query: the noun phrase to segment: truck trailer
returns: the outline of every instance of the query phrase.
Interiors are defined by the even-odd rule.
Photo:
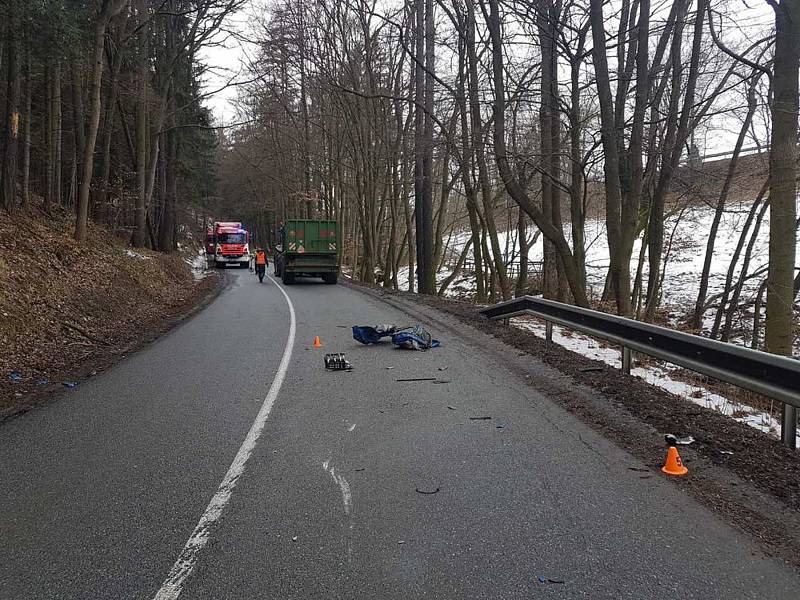
[[[281,277],[285,285],[293,284],[297,277],[321,277],[326,284],[337,284],[339,269],[339,251],[340,245],[338,223],[333,220],[305,220],[293,219],[285,222],[278,232],[278,242],[276,246],[274,259],[275,275]]]

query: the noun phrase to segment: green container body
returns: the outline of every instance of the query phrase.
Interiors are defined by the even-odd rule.
[[[284,253],[327,254],[338,255],[339,243],[338,226],[335,220],[295,220],[286,220],[284,225],[285,239],[283,249]]]
[[[284,223],[285,238],[283,242],[282,252],[284,260],[283,267],[286,272],[302,275],[321,275],[327,273],[338,273],[338,259],[340,244],[338,223],[334,220],[309,220],[291,219]]]

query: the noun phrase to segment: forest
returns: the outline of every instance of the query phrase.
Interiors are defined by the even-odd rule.
[[[258,240],[268,245],[283,218],[337,218],[346,242],[339,260],[354,279],[388,288],[443,295],[455,281],[470,280],[470,299],[483,304],[530,293],[650,321],[661,321],[677,220],[691,207],[707,211],[706,227],[695,230],[696,255],[703,255],[680,326],[730,340],[733,315],[744,305],[750,345],[789,355],[796,336],[794,303],[800,282],[795,270],[798,87],[800,0],[667,0],[394,0],[4,0],[0,38],[2,203],[7,212],[35,209],[47,215],[56,207],[75,212],[75,239],[86,239],[90,222],[106,225],[134,246],[173,251],[182,219],[233,218],[246,222]],[[225,123],[208,110],[210,70],[221,67],[233,75],[222,85],[236,87],[236,119]],[[243,65],[213,65],[214,48],[234,42],[248,48]],[[719,242],[731,211],[736,212],[734,255],[721,267]],[[758,236],[767,236],[765,263],[751,265]],[[608,256],[602,266],[589,259],[599,238]]]

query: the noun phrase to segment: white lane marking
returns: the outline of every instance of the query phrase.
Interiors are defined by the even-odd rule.
[[[176,600],[181,593],[185,582],[195,567],[200,553],[207,544],[214,526],[231,498],[234,488],[245,469],[246,464],[256,445],[275,402],[289,367],[295,340],[296,328],[296,317],[293,305],[289,297],[280,285],[271,277],[267,275],[284,297],[290,310],[290,322],[289,333],[283,355],[274,379],[259,411],[246,437],[226,474],[161,587],[153,600]]]

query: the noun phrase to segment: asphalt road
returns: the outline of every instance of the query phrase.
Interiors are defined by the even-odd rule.
[[[351,324],[414,323],[414,319],[354,290],[310,281],[285,288],[296,315],[296,332],[290,350],[290,304],[272,280],[261,285],[247,272],[229,271],[229,287],[213,304],[159,341],[48,405],[0,427],[0,599],[44,598],[361,599],[469,598],[794,599],[800,597],[800,577],[657,474],[645,479],[627,467],[642,465],[551,403],[481,348],[481,334],[438,330],[443,347],[424,353],[358,345],[351,339]],[[348,374],[324,371],[322,354],[343,351],[357,368]],[[396,381],[431,376],[446,383]],[[315,334],[322,338],[324,349],[311,347]]]

